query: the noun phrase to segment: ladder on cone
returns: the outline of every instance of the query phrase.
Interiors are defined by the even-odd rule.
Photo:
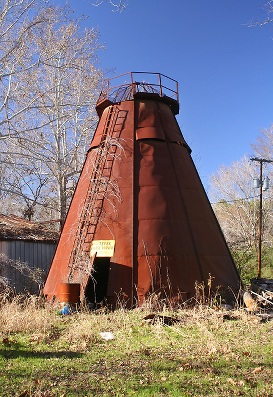
[[[68,283],[76,282],[81,284],[83,291],[85,288],[91,275],[94,258],[90,258],[90,249],[97,226],[99,220],[102,213],[104,200],[107,195],[113,165],[118,145],[117,141],[123,128],[127,114],[126,111],[119,110],[117,105],[109,107],[104,129],[99,147],[92,150],[96,151],[93,163],[93,168],[87,192],[79,219],[76,235],[69,261],[69,266]]]

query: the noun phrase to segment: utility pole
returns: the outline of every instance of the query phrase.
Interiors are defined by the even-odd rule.
[[[262,252],[262,231],[263,203],[262,199],[263,191],[264,191],[268,190],[269,186],[269,178],[266,176],[263,180],[263,163],[272,163],[273,161],[273,160],[264,159],[260,158],[252,158],[249,160],[257,162],[260,164],[260,173],[259,178],[254,178],[254,186],[255,188],[259,188],[259,209],[258,230],[258,246],[257,259],[258,271],[257,278],[261,278],[261,272]]]

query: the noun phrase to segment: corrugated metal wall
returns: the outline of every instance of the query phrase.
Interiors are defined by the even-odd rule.
[[[0,274],[8,279],[10,283],[16,290],[16,292],[23,292],[27,290],[32,293],[37,293],[39,289],[39,285],[21,272],[9,264],[9,260],[14,261],[19,261],[27,264],[32,269],[41,269],[45,279],[53,257],[56,247],[56,243],[51,242],[15,240],[6,240],[4,241],[0,241],[0,253],[5,254],[8,260],[6,264],[3,263],[1,267]]]

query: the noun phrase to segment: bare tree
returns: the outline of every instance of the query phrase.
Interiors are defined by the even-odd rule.
[[[40,26],[45,24],[48,18],[37,12],[37,7],[44,4],[43,0],[0,0],[0,71],[1,75],[0,82],[0,151],[1,185],[0,197],[1,203],[1,210],[3,213],[5,206],[11,211],[11,202],[19,203],[21,198],[26,198],[26,196],[22,195],[18,186],[19,179],[14,175],[21,167],[16,164],[17,160],[11,154],[11,147],[8,142],[12,138],[18,137],[18,130],[12,126],[18,124],[19,120],[22,120],[27,117],[28,110],[32,103],[32,101],[27,105],[20,102],[19,97],[23,86],[24,76],[25,73],[32,70],[38,66],[39,59],[32,44],[31,38],[34,31]],[[20,132],[24,132],[21,128]]]
[[[257,241],[257,236],[258,209],[259,203],[257,190],[253,186],[253,180],[257,173],[256,166],[245,156],[242,160],[234,163],[229,167],[224,166],[220,168],[218,172],[211,177],[211,189],[210,196],[214,204],[214,210],[229,245],[244,248],[254,248]],[[264,239],[270,240],[270,235],[272,224],[270,217],[270,193],[264,192],[263,218],[264,222],[263,233]]]
[[[22,54],[22,62],[26,65],[23,70],[12,75],[12,81],[6,91],[5,119],[6,131],[2,136],[2,158],[2,162],[9,165],[8,169],[12,169],[13,178],[6,178],[3,190],[10,191],[19,196],[25,201],[24,214],[29,218],[33,216],[35,206],[40,203],[48,208],[54,208],[55,214],[63,224],[71,191],[70,187],[75,185],[77,178],[82,166],[87,147],[90,141],[97,119],[94,109],[99,90],[102,74],[96,66],[97,62],[97,53],[100,47],[98,40],[98,33],[93,29],[82,31],[77,21],[69,21],[65,13],[53,8],[41,8],[38,13],[37,20],[43,22],[35,24],[35,29],[29,32],[25,50]]]
[[[46,23],[47,18],[44,14],[36,13],[36,6],[43,3],[43,0],[0,0],[0,72],[1,76],[0,83],[0,138],[7,137],[14,133],[11,128],[12,122],[19,117],[24,115],[26,111],[25,105],[21,104],[17,99],[17,94],[21,89],[20,81],[23,80],[23,74],[27,71],[29,71],[38,66],[39,58],[35,52],[34,48],[30,49],[32,42],[31,37],[37,27]]]
[[[256,139],[256,142],[253,144],[251,146],[253,150],[258,157],[261,157],[267,159],[273,159],[273,125],[271,125],[268,129],[264,129],[260,131],[260,133]],[[273,174],[273,170],[272,166],[268,166],[268,171],[271,172],[271,176]]]
[[[30,156],[25,155],[22,153],[18,155],[20,149],[19,145],[15,148],[10,145],[16,139],[6,139],[1,142],[2,153],[1,151],[0,156],[4,159],[0,162],[1,166],[1,195],[0,193],[1,212],[11,212],[11,207],[13,213],[22,215],[29,220],[32,220],[35,213],[41,219],[41,209],[40,211],[36,209],[37,205],[45,205],[43,197],[45,192],[43,191],[48,181],[48,177],[42,172],[38,162]],[[46,213],[43,208],[43,213]],[[5,151],[3,149],[7,147]]]
[[[35,106],[31,111],[31,120],[36,120],[34,125],[29,125],[29,130],[22,140],[21,146],[42,164],[44,174],[48,176],[47,186],[51,186],[52,191],[56,188],[57,198],[57,206],[62,224],[66,214],[67,206],[67,189],[69,185],[75,183],[82,166],[85,154],[97,121],[97,116],[94,110],[102,75],[95,65],[97,60],[96,53],[99,47],[97,39],[98,35],[94,30],[87,30],[81,35],[76,22],[71,22],[57,29],[55,24],[47,24],[47,30],[43,29],[35,39],[41,55],[41,63],[35,74],[29,74],[27,81],[31,88],[28,92],[36,97]],[[37,120],[39,120],[37,139],[32,140],[33,130],[37,130]]]

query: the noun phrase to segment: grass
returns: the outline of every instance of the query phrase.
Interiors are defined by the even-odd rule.
[[[260,322],[257,317],[246,312],[243,308],[229,312],[204,306],[173,311],[163,310],[160,314],[178,317],[180,321],[171,326],[164,326],[160,317],[152,323],[146,323],[143,319],[148,312],[144,309],[88,312],[83,310],[67,316],[61,316],[57,308],[39,303],[37,298],[31,297],[23,301],[17,297],[10,301],[2,302],[0,309],[0,397],[42,397],[109,396],[118,397],[125,396],[171,396],[175,397],[192,396],[198,397],[207,396],[273,396],[272,375],[273,349],[272,322]],[[106,341],[99,335],[103,331],[112,332],[116,339]]]

